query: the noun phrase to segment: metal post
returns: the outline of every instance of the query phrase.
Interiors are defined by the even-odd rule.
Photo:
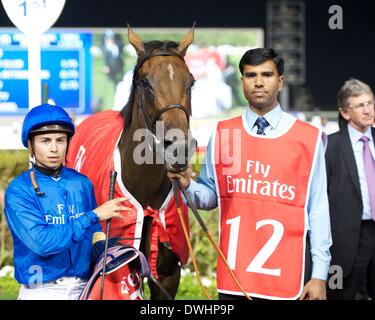
[[[42,94],[41,85],[41,55],[40,42],[41,36],[36,33],[34,34],[28,34],[28,76],[29,98],[29,109],[30,109],[41,104],[41,92]]]
[[[289,86],[284,84],[283,89],[280,93],[280,101],[279,101],[284,111],[288,111],[290,108],[290,102],[289,97],[290,99],[289,92]]]

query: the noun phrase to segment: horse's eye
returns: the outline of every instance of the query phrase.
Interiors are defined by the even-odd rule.
[[[141,79],[140,82],[139,81],[141,87],[145,89],[149,87],[149,83],[147,79],[143,78],[145,79]]]
[[[191,80],[191,82],[189,84],[188,89],[191,89],[193,86],[195,82],[195,79]]]

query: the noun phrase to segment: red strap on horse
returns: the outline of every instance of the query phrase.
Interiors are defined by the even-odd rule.
[[[158,241],[160,238],[160,242],[167,243],[169,244],[169,237],[160,220],[159,215],[159,211],[152,208],[148,206],[144,211],[144,216],[148,216],[152,217],[151,233],[150,240],[150,245],[149,264],[151,269],[151,273],[154,277],[158,278],[156,263],[158,254]]]

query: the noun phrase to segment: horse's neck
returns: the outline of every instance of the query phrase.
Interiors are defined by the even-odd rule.
[[[121,156],[121,170],[122,180],[126,188],[137,201],[141,204],[143,208],[149,206],[154,209],[159,209],[167,196],[171,188],[171,184],[169,179],[166,175],[166,170],[163,164],[135,164],[133,157],[133,152],[138,143],[135,143],[132,138],[133,136],[132,131],[125,129],[120,140],[119,148]]]

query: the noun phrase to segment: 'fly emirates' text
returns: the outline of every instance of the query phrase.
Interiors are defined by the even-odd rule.
[[[227,193],[245,193],[270,197],[278,197],[292,201],[295,197],[295,186],[284,184],[278,180],[268,181],[267,178],[269,175],[272,166],[268,164],[264,164],[259,161],[247,160],[246,165],[246,172],[248,175],[246,178],[234,177],[230,175],[226,176],[227,188]],[[260,177],[254,180],[253,175]]]

